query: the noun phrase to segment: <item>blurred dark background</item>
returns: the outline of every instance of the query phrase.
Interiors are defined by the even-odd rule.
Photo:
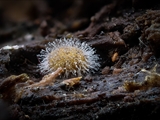
[[[89,25],[90,25],[92,16],[95,16],[97,12],[98,12],[105,6],[114,2],[116,2],[116,8],[119,9],[128,8],[133,9],[140,8],[140,9],[151,5],[156,3],[155,0],[150,1],[148,0],[147,1],[141,0],[0,0],[0,47],[7,45],[20,44],[22,44],[22,42],[27,42],[31,40],[40,40],[44,39],[47,35],[52,34],[52,37],[56,37],[54,38],[60,37],[65,34],[72,33],[86,29]]]
[[[48,17],[58,18],[59,20],[64,21],[64,18],[73,19],[77,19],[83,17],[89,18],[95,14],[101,7],[110,2],[109,0],[0,0],[0,15],[1,19],[0,23],[1,25],[0,27],[4,27],[8,22],[25,22],[29,20],[33,21],[41,17],[42,17],[45,19]]]
[[[54,34],[53,36],[58,37],[56,36],[61,35],[65,33],[79,31],[77,30],[82,30],[88,27],[90,22],[90,18],[95,15],[95,13],[101,9],[102,7],[111,2],[111,0],[0,0],[0,47],[6,45],[19,44],[25,41],[28,42],[28,40],[42,39],[49,34]]]

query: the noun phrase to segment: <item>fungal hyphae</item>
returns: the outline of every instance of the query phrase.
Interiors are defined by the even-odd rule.
[[[48,73],[56,71],[59,67],[63,68],[63,77],[76,76],[80,76],[90,72],[95,72],[100,66],[99,62],[98,64],[99,58],[97,54],[95,54],[95,50],[91,47],[85,42],[81,42],[77,39],[76,38],[72,38],[68,39],[64,38],[62,39],[55,39],[54,41],[47,44],[45,49],[43,51],[42,49],[39,55],[38,54],[38,58],[40,61],[39,66],[41,73],[47,74]]]

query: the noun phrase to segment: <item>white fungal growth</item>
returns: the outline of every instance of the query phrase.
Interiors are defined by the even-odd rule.
[[[4,49],[3,50],[16,49],[23,48],[25,46],[23,45],[18,45],[10,46],[9,45],[2,47],[0,50]]]
[[[56,71],[59,67],[63,68],[64,73],[64,77],[67,77],[71,75],[74,76],[80,76],[89,72],[93,72],[97,70],[100,66],[100,64],[98,62],[99,58],[98,55],[95,54],[95,50],[88,45],[87,43],[83,42],[81,43],[78,39],[74,38],[69,39],[63,38],[65,39],[57,39],[51,43],[48,43],[45,50],[42,50],[38,56],[38,58],[41,62],[40,61],[39,67],[42,73],[44,73],[44,74]]]

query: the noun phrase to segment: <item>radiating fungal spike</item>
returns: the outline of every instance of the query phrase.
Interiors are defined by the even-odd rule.
[[[42,73],[48,73],[53,72],[59,68],[59,67],[63,68],[64,72],[64,77],[67,77],[71,75],[74,76],[80,76],[86,73],[88,73],[88,71],[94,72],[96,70],[100,67],[100,64],[98,62],[99,58],[98,55],[95,54],[95,50],[92,48],[86,43],[85,42],[81,43],[78,39],[72,38],[68,39],[64,38],[65,39],[57,39],[51,43],[48,43],[48,44],[45,50],[42,50],[38,56],[38,58],[41,62],[40,61],[39,67]]]

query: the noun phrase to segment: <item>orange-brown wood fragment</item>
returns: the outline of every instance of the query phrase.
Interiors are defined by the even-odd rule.
[[[69,79],[63,81],[62,84],[64,84],[71,87],[77,84],[79,84],[79,82],[82,77],[78,77]]]
[[[112,57],[111,60],[112,58],[112,62],[114,62],[118,60],[118,54],[119,53],[115,52]]]
[[[63,71],[63,69],[62,68],[58,68],[56,71],[43,77],[41,81],[37,83],[35,83],[29,86],[30,87],[36,87],[45,86],[51,84],[55,81],[55,78],[59,76]]]

